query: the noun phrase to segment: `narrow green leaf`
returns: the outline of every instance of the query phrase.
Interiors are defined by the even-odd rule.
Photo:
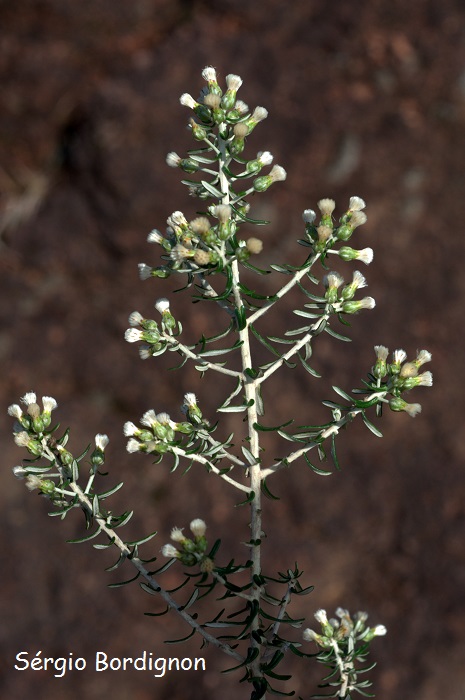
[[[278,351],[271,345],[265,337],[261,335],[261,334],[252,323],[249,327],[252,333],[259,341],[265,347],[274,355],[280,359],[282,357]]]
[[[321,375],[306,362],[300,354],[298,354],[299,359],[302,365],[306,371],[316,378],[321,378]]]
[[[379,429],[366,417],[365,412],[362,412],[361,415],[363,421],[366,426],[375,436],[379,437],[383,437],[383,435]]]
[[[146,612],[143,614],[147,616],[160,617],[166,614],[170,611],[170,608],[167,604],[166,609],[158,613],[150,612]]]
[[[199,595],[200,591],[197,587],[192,593],[187,603],[179,609],[186,610],[190,608],[194,603],[197,599]]]
[[[157,535],[157,531],[155,531],[145,537],[142,538],[131,542],[126,542],[127,547],[139,546],[147,542]]]
[[[271,222],[265,220],[253,219],[250,217],[248,217],[239,210],[235,205],[231,205],[231,207],[234,212],[238,217],[239,218],[246,222],[251,223],[257,225],[267,225]]]
[[[240,406],[233,406],[221,407],[217,409],[220,412],[229,412],[234,413],[246,411],[248,407],[247,405],[244,405]]]
[[[260,461],[255,458],[250,451],[245,446],[241,446],[241,449],[246,459],[249,463],[252,466],[256,464]]]
[[[279,497],[278,497],[271,493],[266,483],[266,479],[263,479],[261,483],[261,488],[264,494],[271,500],[280,500]]]
[[[220,199],[222,199],[224,195],[221,191],[205,180],[201,180],[201,184],[205,189],[208,192],[214,197]]]
[[[140,576],[140,572],[138,570],[136,574],[134,577],[133,577],[127,580],[120,582],[109,584],[108,588],[116,588],[121,587],[130,583],[136,580]]]
[[[254,491],[250,491],[247,497],[244,501],[238,502],[240,503],[235,504],[235,507],[237,507],[249,504],[250,503],[255,499],[255,495]]]
[[[101,550],[110,548],[114,543],[115,542],[115,538],[113,537],[111,538],[110,538],[108,542],[104,543],[93,544],[92,546],[96,549]]]
[[[321,476],[328,476],[333,475],[331,471],[324,470],[317,467],[311,462],[310,461],[307,455],[305,453],[304,458],[308,466],[317,474]]]
[[[226,674],[244,667],[249,665],[259,656],[260,650],[256,647],[250,647],[247,654],[246,658],[241,663],[236,666],[221,671],[221,673]]]
[[[67,540],[67,543],[77,544],[78,543],[84,543],[89,541],[93,539],[99,535],[101,531],[101,527],[99,527],[96,531],[84,537],[75,539],[71,539]]]
[[[124,484],[124,482],[119,482],[116,486],[107,491],[102,493],[103,494],[99,494],[99,500],[103,500],[107,498],[117,492]]]
[[[258,423],[254,423],[253,426],[255,430],[263,432],[271,432],[280,430],[285,427],[293,423],[293,419],[290,419],[290,420],[284,423],[277,426],[270,427],[264,426]]]
[[[336,468],[336,469],[340,471],[340,467],[336,451],[336,437],[334,433],[333,433],[331,437],[331,453],[334,464]]]
[[[125,553],[120,553],[118,560],[114,564],[109,567],[106,568],[105,571],[110,572],[116,570],[126,559],[127,558]]]
[[[113,526],[117,528],[124,526],[132,518],[134,511],[128,511],[118,518],[114,519],[113,520]],[[118,520],[117,524],[114,524],[114,520]]]
[[[351,339],[346,336],[340,334],[335,331],[328,325],[326,325],[324,329],[327,333],[335,338],[344,342],[351,342]]]
[[[344,391],[340,388],[334,385],[332,387],[334,391],[338,394],[343,398],[347,400],[351,403],[352,402],[352,398]]]
[[[173,640],[164,640],[164,643],[167,644],[172,645],[181,643],[186,641],[193,637],[195,633],[195,628],[192,628],[191,632],[188,633],[185,637]]]
[[[141,582],[139,585],[142,590],[143,590],[150,595],[154,595],[153,596],[157,595],[160,591],[160,587],[155,588],[155,589],[144,582]]]
[[[270,264],[270,268],[273,270],[283,274],[289,275],[293,274],[291,273],[293,272],[286,267],[276,264]]]

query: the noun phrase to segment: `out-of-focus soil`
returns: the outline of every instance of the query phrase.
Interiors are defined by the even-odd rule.
[[[146,234],[179,208],[192,218],[197,208],[164,158],[170,149],[183,154],[192,143],[185,127],[189,112],[177,102],[183,92],[199,93],[202,67],[213,64],[222,78],[232,71],[245,79],[240,95],[250,106],[265,105],[270,114],[247,141],[248,156],[269,149],[288,172],[288,179],[258,198],[254,213],[273,222],[260,232],[265,245],[260,264],[303,260],[296,241],[302,234],[301,212],[325,196],[335,197],[340,213],[354,193],[367,200],[368,223],[354,235],[354,247],[374,247],[376,260],[364,271],[378,306],[353,318],[350,346],[325,336],[316,342],[314,362],[323,379],[287,369],[266,395],[269,425],[296,414],[300,424],[326,416],[311,399],[335,398],[330,384],[352,389],[373,365],[375,343],[404,348],[411,356],[424,347],[433,353],[434,388],[417,390],[413,399],[424,404],[421,416],[385,413],[382,442],[356,423],[340,437],[341,472],[322,479],[298,462],[269,484],[282,500],[264,503],[269,573],[299,564],[315,591],[290,610],[312,622],[313,610],[341,606],[368,611],[371,623],[385,623],[389,635],[373,644],[375,692],[382,700],[463,700],[465,680],[464,650],[465,520],[463,361],[465,170],[465,8],[459,0],[350,0],[247,1],[241,0],[83,0],[65,3],[60,0],[0,0],[0,66],[2,105],[0,115],[1,263],[0,333],[2,420],[1,520],[2,698],[174,700],[249,697],[237,674],[219,675],[229,662],[213,650],[200,650],[196,639],[184,647],[164,647],[163,640],[187,633],[174,619],[143,617],[158,607],[134,585],[114,590],[105,585],[131,576],[130,568],[107,574],[111,554],[64,542],[83,533],[78,512],[61,523],[46,517],[47,502],[30,493],[10,473],[22,455],[13,443],[6,407],[31,390],[57,398],[61,425],[73,427],[69,448],[78,454],[97,432],[110,434],[107,462],[111,484],[124,479],[126,489],[114,499],[114,509],[136,508],[127,538],[159,530],[148,556],[156,554],[174,525],[185,527],[194,516],[207,519],[211,539],[223,537],[225,560],[247,536],[246,514],[224,483],[193,468],[186,476],[126,451],[122,425],[152,407],[178,416],[184,391],[195,391],[207,416],[222,398],[220,383],[201,378],[190,368],[168,373],[166,357],[144,363],[122,337],[133,309],[151,317],[154,300],[169,293],[172,283],[138,280],[137,262],[157,263],[156,247],[146,244]],[[135,656],[145,649],[157,656],[206,656],[207,673],[175,672],[156,679],[148,672],[94,672],[91,657],[100,649],[112,656]],[[51,672],[14,670],[16,653],[88,658],[88,669],[57,679]],[[179,294],[171,301],[189,339],[215,329],[220,313]],[[307,698],[314,692],[320,670],[291,661],[296,683],[280,686]],[[278,306],[272,323],[276,334],[293,323],[291,301]],[[219,428],[226,437],[234,422],[227,417]]]

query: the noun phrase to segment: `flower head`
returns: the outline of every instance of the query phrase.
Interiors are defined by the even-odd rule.
[[[42,398],[42,402],[44,410],[46,413],[50,413],[55,409],[57,408],[57,402],[54,398],[47,396],[43,396]]]
[[[178,558],[180,557],[180,553],[178,551],[173,545],[169,544],[165,544],[162,548],[161,551],[162,555],[167,558]]]
[[[8,407],[7,411],[10,416],[14,417],[18,420],[20,420],[23,414],[23,412],[21,408],[18,404],[13,404]]]
[[[192,520],[189,527],[191,531],[195,537],[204,537],[206,530],[206,525],[204,521],[199,518],[195,518],[197,519]]]
[[[323,198],[317,203],[321,213],[324,216],[330,216],[333,212],[335,208],[335,200],[328,198]]]
[[[304,223],[308,224],[312,224],[314,222],[316,218],[316,214],[314,210],[310,209],[306,209],[302,214],[302,216]]]
[[[37,403],[36,394],[33,392],[28,392],[21,398],[21,402],[28,406],[32,404],[36,404]]]
[[[226,77],[226,83],[228,90],[235,92],[240,88],[243,82],[241,77],[237,75],[233,74],[228,74]]]
[[[366,205],[365,201],[361,198],[357,196],[353,196],[350,198],[349,207],[349,211],[356,212],[354,211],[359,211],[365,208],[367,206]]]
[[[182,542],[186,539],[183,533],[182,529],[181,529],[177,527],[173,527],[170,534],[170,537],[173,541],[181,543]]]
[[[159,313],[163,314],[164,313],[169,312],[170,307],[170,303],[168,299],[166,298],[161,298],[156,301],[155,306],[156,310],[160,312]]]
[[[97,434],[95,437],[95,444],[97,448],[98,449],[104,451],[109,442],[109,437],[105,434]]]
[[[431,361],[432,357],[432,355],[429,351],[425,350],[420,350],[422,351],[419,351],[415,360],[414,361],[414,362],[418,368],[419,367],[424,364]]]

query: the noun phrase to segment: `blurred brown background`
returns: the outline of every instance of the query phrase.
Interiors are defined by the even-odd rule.
[[[325,416],[311,398],[334,398],[330,384],[353,388],[374,362],[373,344],[405,348],[410,356],[423,347],[433,352],[434,387],[411,396],[424,404],[421,417],[387,413],[382,421],[383,442],[355,424],[340,438],[341,473],[320,479],[299,462],[269,484],[282,500],[266,504],[268,573],[299,564],[315,591],[292,610],[309,618],[318,607],[368,610],[372,624],[385,623],[389,635],[373,645],[375,692],[382,700],[464,700],[465,483],[463,476],[462,319],[465,290],[463,273],[465,197],[465,9],[460,0],[332,0],[256,0],[79,0],[0,0],[0,64],[2,107],[0,116],[1,262],[1,403],[5,408],[30,390],[57,398],[62,426],[72,425],[71,449],[77,453],[99,432],[109,433],[109,484],[124,479],[127,487],[113,502],[114,509],[137,508],[125,536],[132,539],[155,529],[161,533],[146,553],[157,553],[174,524],[184,528],[194,516],[206,518],[211,538],[224,537],[224,557],[243,554],[236,542],[247,538],[244,509],[232,509],[237,499],[222,482],[197,470],[170,475],[167,464],[152,467],[150,459],[126,454],[122,425],[152,407],[177,415],[184,391],[195,390],[207,415],[222,396],[216,379],[208,375],[202,382],[193,370],[167,374],[168,358],[144,363],[123,339],[128,314],[135,309],[151,317],[154,302],[174,285],[138,280],[137,262],[157,263],[157,251],[146,243],[146,234],[179,208],[192,217],[197,207],[163,159],[170,149],[182,154],[192,145],[185,127],[190,113],[177,102],[181,92],[199,93],[202,67],[214,64],[222,80],[229,71],[243,76],[242,100],[269,109],[269,117],[248,140],[248,155],[267,148],[288,171],[288,179],[257,199],[255,214],[273,220],[261,233],[265,242],[261,263],[302,260],[296,241],[302,233],[301,212],[325,196],[335,197],[340,213],[354,193],[367,199],[368,223],[354,235],[354,247],[373,246],[376,260],[365,272],[378,307],[353,319],[350,346],[325,336],[316,343],[314,366],[324,375],[321,381],[288,369],[269,393],[268,422],[297,413],[299,423]],[[150,619],[142,614],[158,606],[135,585],[111,591],[105,584],[132,576],[130,569],[105,574],[114,556],[64,541],[82,534],[82,515],[75,513],[62,524],[46,516],[47,502],[28,493],[9,471],[22,456],[11,440],[11,420],[1,420],[3,463],[1,473],[1,697],[44,700],[110,697],[114,700],[246,698],[250,689],[237,685],[238,675],[219,676],[229,661],[213,650],[200,650],[197,639],[186,646],[164,647],[162,640],[188,632],[171,618]],[[73,672],[58,680],[51,673],[14,671],[14,655],[20,651],[91,659],[96,649],[114,656],[137,656],[144,648],[157,656],[207,656],[207,673],[172,673],[155,680],[150,673]],[[223,322],[212,307],[192,307],[187,296],[177,296],[172,305],[191,339]],[[296,690],[306,699],[313,693],[321,670],[291,662]],[[275,332],[294,322],[288,303],[274,316]],[[224,436],[233,423],[224,419]]]

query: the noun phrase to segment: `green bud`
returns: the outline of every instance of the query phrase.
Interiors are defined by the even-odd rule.
[[[160,339],[160,335],[158,331],[154,330],[151,331],[143,333],[142,338],[146,343],[153,344],[158,343]]]
[[[234,156],[238,155],[243,152],[243,151],[245,147],[245,139],[243,138],[235,137],[231,143],[229,144],[229,148],[230,154]]]
[[[189,553],[193,553],[197,551],[197,547],[195,543],[191,539],[185,538],[182,542],[182,548],[184,552]]]
[[[52,495],[55,490],[55,485],[53,481],[48,479],[43,479],[45,480],[41,480],[40,486],[40,490],[43,494],[48,495]]]
[[[43,422],[44,429],[50,426],[51,422],[51,413],[49,412],[44,412],[41,417]]]
[[[153,428],[154,433],[157,438],[164,441],[171,442],[175,439],[175,434],[173,429],[168,425],[156,424]]]
[[[191,118],[190,120],[190,124],[193,136],[195,140],[200,141],[204,140],[207,136],[207,132],[205,128],[198,124],[195,120]]]
[[[195,541],[197,548],[198,553],[202,553],[206,551],[207,547],[208,544],[207,539],[205,536],[195,537]]]
[[[170,312],[169,311],[165,311],[162,315],[162,326],[164,330],[173,330],[176,326],[176,322],[174,318]]]
[[[357,252],[355,249],[348,247],[342,247],[338,252],[339,257],[345,261],[351,261],[357,258]]]
[[[185,172],[188,173],[193,173],[198,171],[199,167],[197,163],[196,164],[193,160],[186,158],[188,159],[182,159],[180,163],[179,164],[179,168]]]
[[[239,262],[245,262],[249,259],[251,254],[249,251],[245,246],[242,246],[236,249],[236,257]]]
[[[42,433],[45,427],[44,421],[42,416],[40,416],[33,419],[32,424],[33,430],[37,433]]]
[[[60,459],[63,465],[67,466],[71,465],[74,459],[73,455],[68,451],[63,448],[62,447],[59,451],[60,455]]]
[[[273,183],[273,179],[269,176],[262,176],[257,178],[253,182],[253,187],[255,191],[259,192],[263,192],[267,190],[271,185]]]
[[[39,441],[31,439],[26,446],[28,452],[37,457],[42,455],[43,451],[43,447],[41,443]]]
[[[157,268],[153,268],[151,272],[151,276],[162,279],[166,279],[170,276],[171,272],[169,268],[163,267],[155,267]]]
[[[194,112],[204,124],[211,124],[212,120],[212,115],[210,109],[204,105],[198,103],[193,109]]]
[[[336,237],[340,240],[345,241],[349,240],[353,233],[353,229],[348,225],[344,225],[339,227],[336,231]]]
[[[103,451],[97,448],[96,448],[91,455],[91,462],[94,467],[99,467],[104,464],[105,459]]]
[[[177,430],[182,433],[185,434],[191,434],[194,430],[194,426],[191,424],[187,422],[180,422],[182,423],[177,423]]]
[[[184,553],[180,555],[179,559],[184,565],[189,566],[193,566],[197,563],[197,559],[194,554]]]

